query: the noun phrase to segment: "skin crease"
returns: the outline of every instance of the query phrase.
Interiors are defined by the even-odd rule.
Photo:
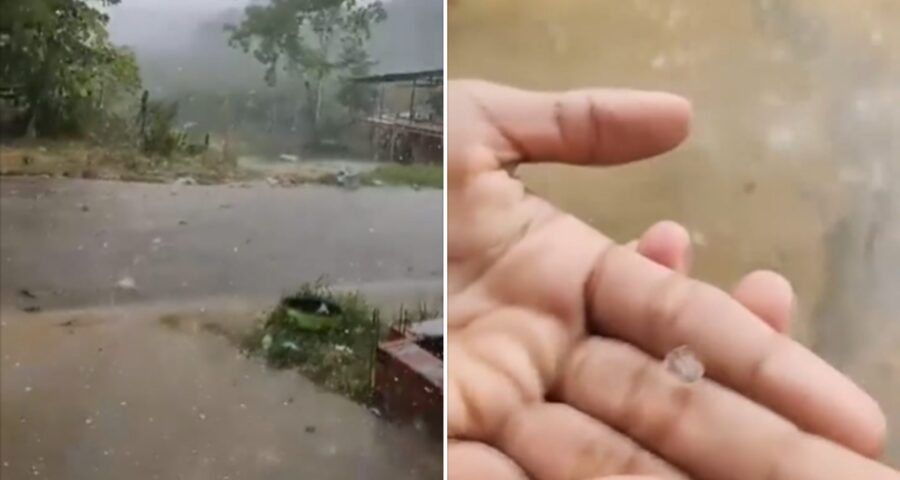
[[[660,222],[627,246],[618,246],[599,232],[527,192],[514,175],[516,164],[550,159],[578,165],[612,165],[654,156],[677,146],[688,135],[691,111],[686,100],[668,94],[614,90],[591,90],[557,93],[528,92],[479,81],[456,81],[449,84],[448,211],[448,468],[451,479],[507,479],[568,480],[646,478],[668,479],[801,480],[843,479],[900,480],[900,474],[874,461],[884,445],[885,419],[875,402],[840,373],[787,336],[794,296],[788,281],[773,272],[751,272],[728,294],[688,277],[691,253],[688,233],[674,222]],[[659,359],[678,345],[687,345],[704,361],[708,377],[689,385],[662,369]]]

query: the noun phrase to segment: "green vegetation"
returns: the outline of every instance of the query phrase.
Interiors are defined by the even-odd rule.
[[[152,182],[170,182],[180,178],[189,178],[197,184],[217,184],[230,181],[248,180],[252,178],[251,174],[238,169],[231,158],[218,147],[214,146],[200,154],[192,156],[179,155],[171,157],[145,154],[133,145],[99,144],[77,140],[45,140],[23,140],[0,146],[0,175],[43,175],[57,177]]]
[[[321,183],[353,188],[360,185],[441,187],[443,174],[437,166],[384,166],[369,174],[352,175],[348,182],[302,165],[274,165],[263,173],[238,164],[238,158],[351,158],[362,149],[366,134],[355,122],[374,107],[375,88],[350,80],[368,73],[374,62],[369,58],[370,36],[388,19],[385,7],[379,2],[356,0],[270,0],[255,2],[244,10],[233,9],[201,26],[203,48],[219,47],[217,60],[206,59],[206,74],[176,88],[144,87],[134,53],[114,45],[108,36],[109,12],[121,0],[0,0],[0,140],[0,175],[40,175],[164,182],[181,178],[188,183],[210,183],[254,179],[281,186]],[[218,87],[213,75],[225,58],[246,73],[248,65],[263,65],[255,86]],[[415,1],[387,4],[402,18],[422,7]],[[155,66],[175,78],[181,78],[182,65],[172,62]],[[436,94],[420,99],[436,110],[442,98]],[[279,72],[287,73],[278,86],[274,85]],[[194,50],[185,62],[204,55]],[[146,69],[152,77],[154,62]]]
[[[102,0],[95,2],[83,0],[4,0],[0,17],[0,87],[5,88],[7,101],[22,114],[3,121],[13,124],[8,129],[23,131],[32,138],[37,136],[84,135],[93,127],[123,120],[118,108],[123,98],[137,91],[141,84],[135,57],[129,52],[110,43],[106,27],[109,17],[96,7],[117,4],[120,0]]]
[[[393,186],[408,186],[428,188],[443,188],[443,169],[442,165],[406,165],[392,164],[379,167],[365,175],[364,183],[370,185],[376,185],[381,184]]]
[[[209,170],[209,175],[221,176],[228,162],[212,161],[212,157],[200,157],[209,147],[208,136],[199,144],[190,144],[185,133],[174,127],[179,112],[177,104],[151,100],[147,91],[138,99],[141,81],[134,54],[111,44],[107,30],[109,17],[100,8],[118,4],[120,0],[4,0],[0,20],[0,136],[12,138],[24,136],[34,145],[41,139],[37,152],[23,153],[21,165],[2,164],[2,171],[27,174],[34,171],[91,177],[101,176],[99,170],[119,170],[125,176],[150,179],[161,176],[173,176],[188,170]],[[60,144],[52,141],[62,138],[97,144],[80,148],[100,155],[87,159],[65,155],[63,161],[51,166],[49,160],[55,155],[43,155],[51,148],[60,153]]]
[[[359,293],[337,293],[321,282],[304,285],[295,293],[282,299],[280,303],[268,316],[262,325],[245,340],[244,347],[249,353],[262,356],[270,366],[277,368],[294,368],[328,390],[339,393],[361,403],[370,403],[372,399],[376,349],[390,325],[382,323],[381,312],[367,303]],[[424,304],[415,312],[402,311],[396,321],[402,323],[421,321],[435,316]]]
[[[149,92],[145,91],[142,97],[140,110],[138,117],[141,147],[144,153],[151,155],[161,155],[165,157],[170,157],[177,153],[189,155],[196,155],[206,152],[210,146],[210,135],[206,134],[202,143],[190,144],[187,133],[176,128],[175,123],[178,116],[179,106],[178,102],[150,101]],[[233,158],[227,161],[234,162]]]
[[[230,44],[252,54],[265,68],[265,81],[275,86],[280,70],[303,82],[304,107],[314,145],[327,140],[353,120],[348,113],[367,111],[374,105],[375,93],[371,87],[349,82],[350,77],[365,75],[372,64],[365,46],[371,35],[373,25],[385,20],[386,12],[381,2],[364,3],[356,0],[273,0],[265,6],[255,5],[246,8],[244,20],[238,25],[228,25],[227,30],[231,33]]]

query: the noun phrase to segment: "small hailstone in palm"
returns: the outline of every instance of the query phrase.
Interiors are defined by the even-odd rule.
[[[692,383],[698,381],[703,377],[705,372],[704,365],[688,346],[684,345],[671,350],[665,357],[663,363],[667,371],[671,373],[681,380],[687,383]]]

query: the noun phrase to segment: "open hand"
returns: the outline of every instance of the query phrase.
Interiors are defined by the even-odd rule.
[[[643,474],[655,478],[810,480],[855,478],[900,480],[900,475],[867,458],[879,455],[884,441],[884,418],[874,401],[823,361],[784,334],[790,315],[791,291],[785,280],[770,273],[749,275],[731,295],[686,277],[689,242],[682,228],[668,222],[653,227],[632,247],[620,246],[587,225],[528,192],[513,174],[518,163],[542,161],[610,165],[654,156],[678,145],[688,133],[691,109],[685,100],[667,94],[601,90],[560,93],[532,93],[482,82],[451,82],[449,91],[448,208],[448,401],[449,468],[451,479],[584,479]],[[666,352],[685,344],[705,363],[707,377],[687,384],[659,365]]]

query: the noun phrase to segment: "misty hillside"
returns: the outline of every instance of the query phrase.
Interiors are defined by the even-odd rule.
[[[262,67],[252,56],[228,47],[224,25],[240,23],[247,0],[195,0],[180,2],[169,0],[130,0],[111,9],[110,33],[116,43],[131,47],[136,52],[146,86],[158,95],[194,89],[221,90],[264,88]],[[443,65],[443,0],[392,0],[384,4],[389,18],[374,28],[370,51],[377,63],[372,73],[438,68]]]

